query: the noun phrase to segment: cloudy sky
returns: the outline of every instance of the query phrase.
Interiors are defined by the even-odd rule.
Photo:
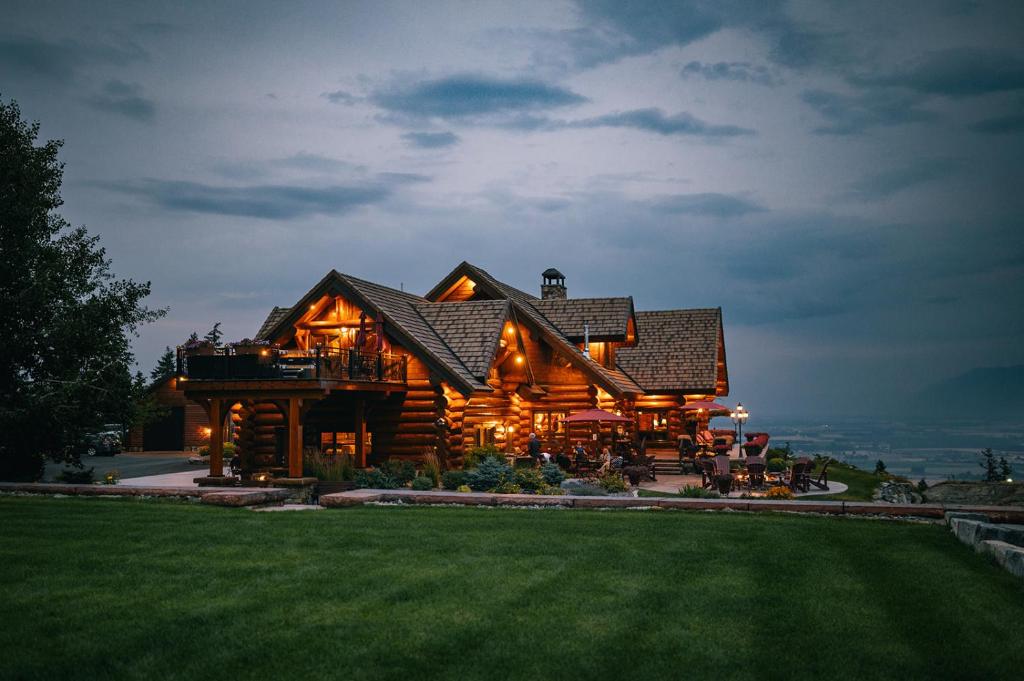
[[[42,137],[65,139],[65,217],[100,234],[119,275],[153,282],[152,305],[171,308],[165,320],[146,328],[136,345],[140,366],[148,371],[162,349],[221,320],[230,340],[253,334],[271,305],[290,305],[330,268],[423,293],[464,258],[531,292],[548,266],[562,270],[572,296],[633,295],[638,309],[722,306],[733,391],[755,414],[832,416],[907,397],[926,384],[978,367],[1024,363],[1024,230],[1021,223],[1024,134],[1024,3],[933,0],[898,2],[719,0],[704,2],[335,2],[85,3],[7,0],[0,30],[0,94],[42,124]]]

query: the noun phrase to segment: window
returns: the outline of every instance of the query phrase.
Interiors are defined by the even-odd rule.
[[[639,410],[637,414],[637,425],[638,435],[649,440],[662,441],[668,441],[668,426],[667,411],[663,410]]]
[[[568,416],[568,412],[554,411],[533,411],[533,431],[540,439],[552,439],[565,435],[565,428],[564,419]]]
[[[320,439],[320,448],[322,453],[326,455],[343,454],[355,455],[355,433],[351,432],[322,432]],[[370,446],[372,442],[372,433],[367,432],[367,452],[371,451]]]

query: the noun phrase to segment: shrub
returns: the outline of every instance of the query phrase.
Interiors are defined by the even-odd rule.
[[[546,485],[546,480],[541,471],[535,468],[524,468],[515,470],[514,477],[514,482],[524,491],[536,492]]]
[[[64,468],[56,477],[57,481],[69,484],[92,484],[94,480],[94,468],[84,469]]]
[[[465,453],[463,461],[463,468],[468,469],[477,467],[484,460],[488,458],[498,458],[504,461],[504,455],[493,445],[487,445],[480,447],[475,447],[471,448]]]
[[[380,465],[380,470],[398,483],[398,486],[404,486],[410,483],[416,476],[416,471],[415,466],[411,461],[398,459],[389,459]]]
[[[434,489],[434,482],[431,477],[423,476],[418,476],[412,480],[411,487],[413,490],[420,491],[425,491]]]
[[[422,475],[431,479],[434,487],[440,486],[443,467],[440,458],[434,449],[430,449],[424,454],[422,464]]]
[[[787,500],[795,498],[793,492],[787,486],[774,486],[769,488],[765,495],[766,498],[771,499]]]
[[[398,481],[381,469],[372,468],[364,471],[358,471],[353,478],[358,488],[384,489],[395,489],[401,486]]]
[[[567,477],[565,473],[556,463],[546,463],[541,467],[540,472],[544,480],[548,485],[557,486]]]
[[[223,448],[223,452],[222,456],[225,461],[229,461],[236,453],[236,447],[234,443],[228,442],[224,442],[222,446]],[[209,446],[207,445],[200,448],[197,453],[201,457],[209,457]]]
[[[467,493],[472,491],[470,487],[467,485],[460,485],[457,489],[456,491],[459,492],[463,493]]]
[[[521,493],[522,489],[519,485],[509,480],[504,480],[492,490],[493,492],[503,494],[517,494]]]
[[[322,481],[349,481],[354,480],[356,472],[351,454],[325,454],[314,448],[308,448],[304,454],[303,461],[303,469],[304,475],[314,477]]]
[[[784,447],[769,447],[766,453],[766,459],[779,458],[785,461],[792,458],[792,449],[790,443],[787,442]]]
[[[547,496],[559,496],[567,494],[562,488],[556,485],[546,485],[539,490],[539,494]]]
[[[917,484],[917,491],[923,494],[928,488],[927,482],[922,478]]]
[[[447,490],[456,490],[460,487],[465,485],[468,477],[468,472],[460,470],[449,470],[444,472],[441,478],[441,486]]]
[[[679,490],[680,496],[687,498],[720,498],[719,492],[707,489],[703,487],[686,485]]]
[[[119,471],[115,469],[110,471],[105,475],[103,480],[104,484],[110,485],[114,485],[118,483],[120,476]]]
[[[786,468],[786,463],[784,459],[776,457],[777,458],[771,458],[767,460],[766,467],[767,471],[776,473],[784,471]]]
[[[605,490],[610,493],[623,492],[627,491],[625,482],[620,475],[610,472],[608,472],[598,478],[598,484]]]
[[[468,486],[475,491],[485,491],[493,489],[505,481],[510,481],[514,480],[512,469],[507,463],[491,457],[485,457],[476,467],[468,472],[467,481]]]

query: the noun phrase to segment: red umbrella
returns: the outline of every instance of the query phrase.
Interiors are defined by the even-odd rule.
[[[688,403],[681,407],[682,410],[689,411],[703,410],[709,413],[714,412],[719,412],[730,413],[730,408],[726,406],[710,401],[698,401],[696,402]]]
[[[563,423],[590,422],[620,422],[625,423],[630,421],[630,418],[600,409],[590,409],[573,414],[563,419]]]

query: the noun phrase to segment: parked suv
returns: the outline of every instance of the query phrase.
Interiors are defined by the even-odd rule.
[[[121,437],[119,432],[115,430],[105,431],[87,434],[83,440],[81,451],[88,456],[106,455],[111,456],[121,453]]]

